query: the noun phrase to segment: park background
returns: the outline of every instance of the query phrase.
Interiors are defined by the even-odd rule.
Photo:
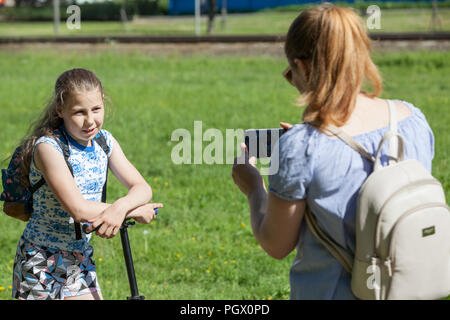
[[[51,96],[55,80],[61,72],[74,67],[83,67],[94,71],[103,83],[108,99],[104,128],[113,133],[127,156],[154,189],[153,201],[165,203],[157,219],[147,225],[135,225],[129,232],[139,290],[147,299],[289,299],[289,270],[295,251],[282,260],[271,259],[260,247],[252,235],[247,201],[231,180],[231,165],[174,165],[171,160],[171,150],[178,142],[170,141],[173,130],[184,128],[193,133],[194,121],[201,119],[204,131],[210,128],[219,129],[225,137],[225,129],[277,127],[280,121],[300,123],[302,110],[294,105],[299,93],[280,76],[286,64],[281,43],[211,44],[123,44],[107,39],[102,44],[8,42],[7,39],[19,38],[133,35],[166,36],[192,36],[195,31],[193,14],[170,15],[168,1],[147,1],[154,6],[150,15],[135,5],[146,1],[88,3],[81,5],[81,30],[69,30],[65,24],[66,15],[64,8],[73,2],[61,2],[61,21],[57,35],[54,31],[51,2],[25,0],[17,7],[7,0],[6,6],[0,8],[0,96],[0,160],[8,157]],[[433,162],[433,175],[442,182],[449,200],[449,125],[450,59],[448,41],[393,42],[375,42],[373,57],[384,79],[383,97],[409,101],[422,110],[435,134],[435,156]],[[366,21],[365,8],[376,3],[381,9],[381,28],[369,32],[410,32],[439,33],[450,31],[450,1],[438,1],[438,20],[432,18],[432,2],[356,2],[338,5],[353,6]],[[284,35],[293,19],[310,3],[246,12],[229,12],[223,25],[219,11],[215,19],[214,35],[243,35],[247,34]],[[130,294],[120,240],[118,236],[110,240],[93,237],[94,255],[103,296],[107,299],[124,299]],[[1,214],[0,222],[0,299],[11,299],[12,269],[16,246],[25,224]],[[108,202],[112,202],[127,192],[110,173],[108,187]],[[101,6],[111,6],[111,20],[95,19],[95,12],[107,12]],[[201,35],[207,35],[207,17],[204,11],[201,20]],[[94,14],[92,19],[83,21],[83,5]],[[124,3],[128,18],[119,16]]]

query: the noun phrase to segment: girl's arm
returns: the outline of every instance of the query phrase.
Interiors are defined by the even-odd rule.
[[[127,195],[117,200],[99,216],[93,219],[88,219],[93,224],[86,230],[89,232],[97,227],[101,225],[96,234],[102,237],[110,238],[116,235],[120,227],[128,212],[136,208],[146,204],[152,199],[152,192],[151,188],[137,170],[128,160],[122,150],[118,142],[113,138],[113,150],[109,159],[109,166],[112,172],[117,178],[128,190]]]
[[[42,174],[51,191],[62,205],[65,210],[71,215],[76,222],[83,222],[92,219],[100,214],[111,205],[110,204],[86,200],[83,197],[77,186],[75,181],[64,159],[63,155],[48,143],[41,143],[37,145],[34,154],[34,162],[36,167]]]

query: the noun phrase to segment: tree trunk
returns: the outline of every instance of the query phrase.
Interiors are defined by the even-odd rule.
[[[210,34],[214,33],[214,20],[217,9],[217,1],[215,0],[208,0],[208,5],[209,9],[208,16],[208,31],[207,29],[208,34]]]

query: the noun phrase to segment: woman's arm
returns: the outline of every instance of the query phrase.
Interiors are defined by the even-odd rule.
[[[248,153],[244,144],[242,149],[245,159],[244,164],[239,164],[235,161],[232,174],[234,181],[242,192],[247,196],[249,203],[252,228],[256,239],[264,250],[271,256],[278,259],[282,259],[295,249],[298,239],[301,223],[305,212],[306,200],[286,201],[276,196],[272,192],[267,193],[263,179],[259,173],[255,166],[255,158],[248,159]]]
[[[305,211],[305,200],[301,200],[290,202],[279,198],[269,191],[268,195],[265,191],[260,190],[249,194],[248,198],[250,209],[252,227],[255,237],[265,251],[271,256],[277,259],[282,259],[295,249],[298,239],[301,223],[303,219]]]

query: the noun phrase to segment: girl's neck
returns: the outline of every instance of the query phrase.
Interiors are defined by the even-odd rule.
[[[60,128],[64,131],[70,140],[71,140],[80,146],[84,148],[89,148],[93,146],[92,144],[92,140],[88,140],[88,141],[76,139],[75,137],[68,132],[64,125],[63,124]]]

